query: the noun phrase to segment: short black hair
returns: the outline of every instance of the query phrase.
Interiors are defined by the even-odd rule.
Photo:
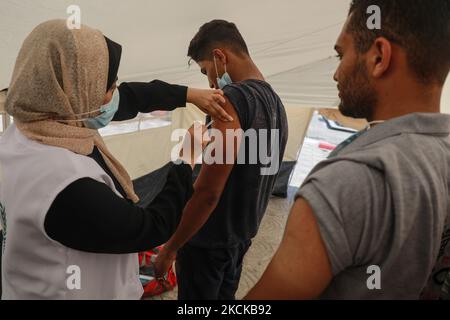
[[[368,51],[376,38],[383,37],[403,47],[406,52],[409,66],[422,83],[436,82],[444,84],[450,69],[450,0],[352,0],[349,13],[351,17],[347,30],[354,38],[357,51],[364,53]],[[368,6],[377,5],[381,10],[381,29],[370,30],[367,26],[367,21],[370,16],[367,12]]]
[[[249,55],[248,48],[240,32],[234,23],[223,20],[213,20],[201,26],[199,30],[191,41],[189,46],[187,56],[196,61],[207,60],[212,59],[211,51],[216,47],[225,46],[237,54],[244,54]]]

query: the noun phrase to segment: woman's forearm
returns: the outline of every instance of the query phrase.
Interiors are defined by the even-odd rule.
[[[122,121],[132,119],[136,117],[138,113],[147,113],[159,110],[163,110],[170,111],[176,108],[186,106],[188,87],[171,84],[159,80],[155,80],[150,82],[124,82],[120,84],[118,88],[120,95],[120,99],[119,108],[112,121]]]
[[[66,188],[57,196],[47,214],[45,221],[45,230],[49,237],[72,249],[95,253],[107,253],[114,254],[133,253],[147,250],[162,244],[168,240],[178,225],[183,209],[193,192],[192,179],[192,170],[187,164],[171,167],[165,186],[147,208],[141,208],[116,195],[107,185],[89,178],[80,179],[74,182]]]

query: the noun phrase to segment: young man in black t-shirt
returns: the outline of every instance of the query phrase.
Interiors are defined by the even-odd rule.
[[[283,156],[287,138],[287,121],[285,111],[281,100],[264,78],[250,57],[246,44],[235,25],[224,20],[214,20],[202,26],[190,44],[188,54],[201,67],[201,72],[207,76],[211,88],[223,89],[226,100],[225,111],[235,119],[231,122],[214,121],[211,135],[213,142],[209,153],[204,156],[201,171],[195,183],[193,196],[185,207],[181,221],[175,233],[168,242],[156,261],[156,273],[159,277],[166,271],[177,256],[177,271],[179,286],[179,299],[234,299],[242,269],[242,260],[257,232],[269,200]]]

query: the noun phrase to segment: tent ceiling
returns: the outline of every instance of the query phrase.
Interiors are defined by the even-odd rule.
[[[337,63],[335,57],[331,57],[315,62],[273,75],[268,78],[270,83],[277,93],[282,97],[285,104],[300,104],[304,106],[314,107],[335,106],[339,104],[338,94],[336,84],[330,80],[330,76],[334,73]]]
[[[205,22],[218,18],[230,20],[237,24],[248,44],[253,58],[267,78],[280,93],[283,100],[290,103],[329,107],[335,105],[337,100],[335,84],[331,78],[337,63],[327,58],[334,56],[333,45],[345,19],[350,0],[244,0],[211,1],[207,0],[186,1],[182,0],[135,0],[131,1],[111,0],[2,0],[0,7],[0,89],[8,86],[17,54],[26,35],[38,24],[49,19],[69,17],[66,11],[68,6],[75,3],[81,7],[81,22],[101,30],[105,35],[122,44],[124,49],[119,76],[121,80],[134,81],[147,81],[157,78],[167,81],[196,86],[207,87],[207,81],[200,73],[196,64],[188,68],[186,55],[188,43],[200,26]],[[443,95],[448,98],[443,105],[444,109],[450,100],[450,80]]]
[[[181,0],[135,0],[131,1],[109,0],[57,0],[3,0],[0,9],[0,88],[8,86],[16,57],[22,42],[28,33],[38,24],[49,19],[68,17],[66,10],[69,5],[76,3],[81,7],[81,22],[101,30],[104,34],[123,45],[123,56],[119,75],[122,80],[146,81],[156,78],[178,83],[207,87],[207,80],[199,73],[197,65],[188,67],[186,53],[189,42],[202,23],[218,18],[225,19],[235,22],[249,45],[253,57],[267,78],[274,74],[278,77],[284,72],[325,59],[333,55],[332,47],[346,17],[349,0],[285,0],[281,1],[269,0],[231,0],[214,2],[206,0],[185,1]],[[334,86],[331,71],[327,80],[329,86]]]

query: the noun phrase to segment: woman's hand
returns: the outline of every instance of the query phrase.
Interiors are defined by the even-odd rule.
[[[180,151],[180,159],[189,164],[190,164],[193,169],[196,161],[210,141],[206,126],[199,122],[195,122],[188,130],[184,138],[181,150]]]
[[[232,117],[226,113],[222,107],[226,102],[223,96],[223,91],[221,90],[198,89],[192,88],[188,88],[187,95],[187,102],[191,103],[195,105],[202,111],[209,115],[213,118],[216,118],[222,121],[233,121]]]

